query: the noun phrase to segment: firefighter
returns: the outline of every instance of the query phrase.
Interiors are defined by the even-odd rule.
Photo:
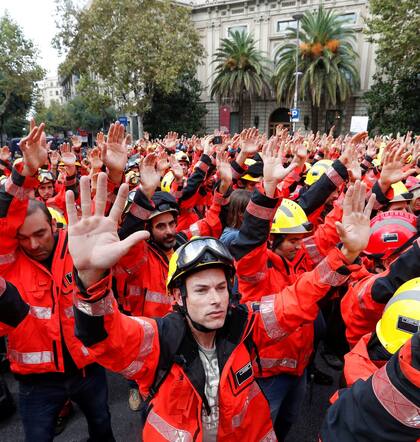
[[[64,230],[57,231],[45,204],[37,200],[28,198],[37,185],[38,168],[46,162],[47,152],[43,123],[38,128],[32,120],[30,134],[21,141],[20,147],[23,153],[23,161],[14,168],[11,175],[0,190],[0,274],[17,288],[20,295],[15,293],[9,302],[2,296],[0,335],[8,335],[8,357],[11,369],[19,383],[19,407],[27,442],[49,441],[53,439],[58,414],[69,397],[80,405],[88,421],[89,433],[92,440],[101,441],[114,441],[107,402],[107,383],[104,369],[95,363],[84,346],[74,335],[74,317],[72,307],[73,280],[72,275],[73,264],[67,248],[67,236]]]
[[[212,238],[194,238],[173,253],[169,266],[168,289],[175,300],[177,311],[157,320],[141,317],[134,318],[126,316],[118,310],[111,288],[111,279],[108,271],[134,244],[150,236],[145,232],[135,232],[121,242],[116,235],[118,221],[123,210],[128,191],[127,184],[121,186],[108,218],[104,216],[106,193],[106,176],[101,173],[98,180],[94,215],[90,216],[90,188],[88,179],[82,176],[81,187],[82,219],[78,219],[72,192],[67,192],[67,209],[69,217],[69,245],[77,272],[75,276],[80,292],[74,299],[76,320],[78,324],[77,335],[88,348],[91,355],[104,366],[136,380],[144,397],[152,396],[142,439],[156,441],[177,438],[218,441],[237,439],[275,441],[275,437],[270,420],[269,408],[254,378],[252,362],[259,350],[274,340],[279,341],[306,321],[312,321],[317,313],[316,302],[324,296],[332,286],[344,284],[349,276],[359,265],[353,264],[368,242],[370,213],[374,200],[373,196],[365,208],[363,187],[358,183],[348,191],[344,204],[345,218],[337,226],[343,246],[340,250],[336,248],[311,272],[305,273],[293,284],[276,295],[268,293],[258,303],[229,308],[230,285],[234,269],[233,259],[222,243]],[[265,190],[273,202],[262,216],[273,217],[278,201],[275,194],[276,183],[267,181]],[[269,162],[274,176],[275,163]]]
[[[342,391],[339,398],[329,409],[322,425],[320,435],[321,442],[367,442],[371,441],[392,442],[417,442],[420,438],[420,333],[418,330],[389,361],[366,380],[359,380],[350,388]]]

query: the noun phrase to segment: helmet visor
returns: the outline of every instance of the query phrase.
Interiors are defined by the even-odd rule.
[[[188,243],[181,249],[178,259],[177,266],[180,271],[184,270],[199,261],[205,254],[207,252],[224,261],[233,262],[233,257],[220,241],[213,238],[199,238]]]
[[[44,172],[40,172],[38,176],[38,179],[41,184],[45,182],[47,182],[54,181],[54,177],[52,173],[49,171],[42,171]]]

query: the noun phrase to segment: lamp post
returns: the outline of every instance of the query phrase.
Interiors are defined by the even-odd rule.
[[[298,80],[300,72],[298,72],[299,54],[299,36],[300,20],[303,18],[304,14],[300,13],[295,14],[291,17],[296,21],[296,52],[295,63],[296,61],[295,68],[295,86],[294,99],[294,103],[293,105],[295,109],[297,109],[298,99]],[[296,123],[297,122],[293,121],[293,133],[295,133]]]

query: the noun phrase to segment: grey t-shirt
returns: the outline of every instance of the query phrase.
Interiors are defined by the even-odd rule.
[[[203,442],[216,442],[219,422],[219,402],[218,391],[220,376],[216,348],[210,349],[206,349],[199,345],[199,355],[203,365],[206,377],[205,390],[205,395],[208,401],[210,407],[211,413],[208,415],[204,406],[202,412]]]

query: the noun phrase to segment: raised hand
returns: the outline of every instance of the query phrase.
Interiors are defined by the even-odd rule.
[[[221,181],[220,188],[220,193],[224,194],[228,190],[232,183],[232,169],[229,160],[229,154],[226,152],[218,152],[216,158],[216,166],[220,176]]]
[[[273,198],[278,184],[292,171],[295,166],[293,162],[284,169],[283,162],[283,150],[278,143],[278,136],[275,137],[271,137],[264,146],[262,151],[260,154],[264,164],[263,172],[264,182],[264,189],[267,196]]]
[[[167,153],[165,151],[158,153],[156,167],[161,176],[164,176],[167,170],[170,166],[169,158]]]
[[[240,146],[241,150],[248,156],[246,157],[254,156],[258,150],[259,144],[259,134],[258,129],[254,128],[249,128],[251,129],[246,129],[241,132],[240,137]]]
[[[168,132],[168,133],[164,139],[163,142],[164,146],[168,149],[172,151],[175,151],[176,146],[178,137],[178,133],[174,132]]]
[[[103,165],[103,162],[101,158],[101,152],[99,148],[95,147],[89,152],[88,153],[88,159],[92,168],[92,170],[96,170],[97,171],[101,169]]]
[[[0,150],[0,159],[3,161],[8,161],[10,158],[10,151],[8,146],[3,146]]]
[[[406,171],[402,171],[406,160],[410,153],[405,151],[404,145],[399,146],[398,141],[392,140],[384,149],[382,157],[382,168],[380,177],[378,181],[382,191],[385,193],[391,185],[406,178],[410,175],[415,172],[415,168],[412,168]]]
[[[215,149],[215,147],[212,142],[214,135],[206,135],[202,140],[203,153],[209,156],[211,156],[213,153]]]
[[[182,182],[183,178],[183,169],[182,167],[176,159],[174,154],[169,157],[169,162],[171,170],[174,176],[176,182]]]
[[[356,134],[351,138],[350,142],[352,145],[356,145],[360,143],[366,138],[368,137],[368,133],[367,131],[363,131]]]
[[[304,166],[307,159],[308,154],[307,149],[303,143],[299,142],[293,146],[292,147],[292,153],[294,156],[292,160],[292,164],[294,164],[294,167],[298,167],[302,169],[303,169]]]
[[[60,160],[60,154],[58,150],[55,150],[50,152],[50,161],[52,168],[56,169]]]
[[[125,135],[125,126],[117,122],[110,126],[106,142],[102,141],[105,140],[100,136],[98,146],[101,151],[101,158],[108,170],[110,179],[117,184],[120,184],[122,175],[128,158],[126,145],[129,139]]]
[[[45,124],[41,122],[40,126],[36,126],[34,119],[31,119],[30,126],[30,131],[29,135],[21,140],[19,144],[20,150],[22,151],[24,164],[22,171],[22,176],[32,176],[37,174],[39,168],[45,165],[48,161],[48,154],[46,142],[46,138],[44,130]]]
[[[68,241],[69,251],[72,257],[74,265],[82,282],[86,288],[100,280],[106,270],[110,268],[138,242],[149,237],[149,233],[144,231],[134,233],[120,242],[117,232],[119,221],[125,205],[129,189],[128,184],[122,184],[108,217],[104,216],[107,199],[107,177],[105,173],[101,172],[98,177],[95,201],[95,214],[91,213],[92,202],[91,197],[90,181],[88,177],[82,177],[80,182],[81,218],[78,217],[73,192],[69,190],[66,194],[66,203],[68,218]]]
[[[157,156],[153,153],[146,155],[141,165],[140,171],[140,175],[141,189],[150,200],[159,185],[160,184],[161,176],[159,172],[156,167],[157,165]]]
[[[80,149],[82,142],[79,136],[75,135],[74,134],[71,138],[71,142],[73,147],[77,149]]]
[[[343,246],[342,251],[349,261],[353,262],[357,257],[366,247],[369,241],[370,233],[370,217],[375,201],[375,194],[372,193],[367,203],[365,203],[366,195],[366,185],[357,180],[354,184],[349,187],[346,193],[343,204],[343,213],[342,222],[336,222],[336,228]]]

